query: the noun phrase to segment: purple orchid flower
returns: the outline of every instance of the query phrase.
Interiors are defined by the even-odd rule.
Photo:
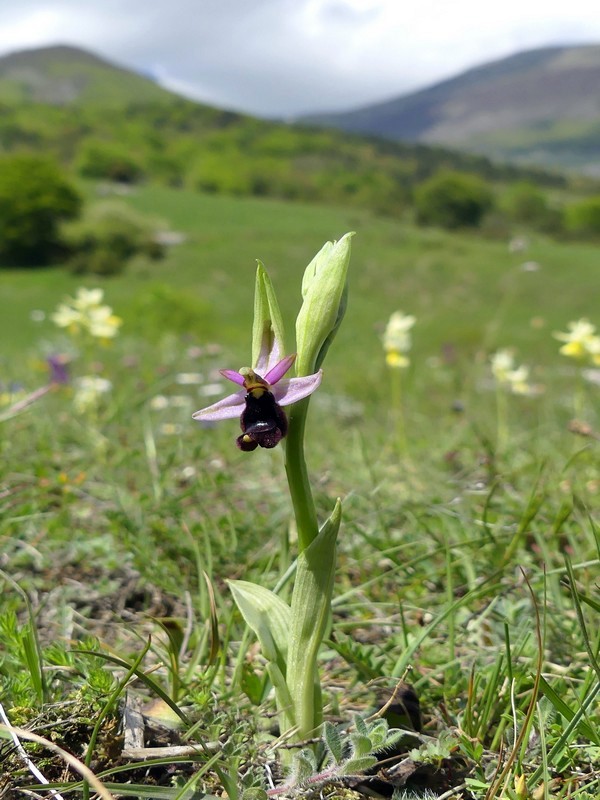
[[[281,406],[290,405],[312,394],[321,383],[322,370],[308,376],[281,380],[296,359],[295,354],[287,356],[268,369],[279,351],[275,346],[268,356],[261,354],[255,370],[250,368],[243,368],[238,371],[230,370],[220,370],[222,376],[244,388],[211,405],[194,413],[193,418],[199,421],[217,421],[239,417],[242,434],[235,442],[242,451],[252,451],[258,447],[269,448],[275,447],[287,433],[287,419]]]
[[[62,385],[70,383],[69,366],[69,358],[63,355],[60,354],[56,355],[50,355],[47,359],[47,363],[50,373],[50,384],[60,384]]]

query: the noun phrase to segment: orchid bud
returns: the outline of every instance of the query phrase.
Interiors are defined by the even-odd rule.
[[[337,242],[327,242],[306,268],[302,284],[303,303],[296,321],[297,363],[297,375],[307,375],[319,368],[332,341],[345,313],[347,294],[347,272],[350,255],[352,233],[347,233]]]
[[[529,793],[527,787],[525,776],[526,775],[522,774],[515,777],[514,786],[515,784],[515,794],[519,800],[525,800],[529,797]]]

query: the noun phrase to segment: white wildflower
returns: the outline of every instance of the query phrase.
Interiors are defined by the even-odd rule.
[[[383,346],[387,364],[392,367],[397,368],[407,367],[410,361],[407,355],[412,346],[412,338],[410,332],[416,321],[414,316],[405,314],[401,311],[397,311],[392,314],[388,322],[383,338]]]

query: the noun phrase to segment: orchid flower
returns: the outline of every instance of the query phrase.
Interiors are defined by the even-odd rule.
[[[568,333],[558,332],[553,334],[554,338],[566,343],[560,347],[559,352],[565,356],[580,360],[590,358],[593,364],[600,365],[600,337],[596,332],[596,326],[584,318],[568,323]]]
[[[312,394],[321,383],[322,370],[308,376],[288,379],[282,379],[295,361],[296,355],[289,355],[273,364],[279,354],[278,345],[274,342],[270,352],[261,351],[255,368],[242,368],[238,371],[224,369],[220,371],[222,376],[244,388],[195,413],[192,418],[199,421],[217,421],[239,417],[242,434],[236,441],[238,447],[245,452],[255,450],[259,445],[264,448],[274,448],[288,432],[287,418],[281,407],[292,404]]]
[[[67,356],[60,354],[55,354],[49,356],[46,360],[50,373],[50,383],[55,385],[60,384],[62,385],[70,383],[69,366],[69,359]]]
[[[323,524],[319,525],[304,454],[304,434],[310,395],[319,387],[322,376],[320,366],[343,318],[347,299],[347,273],[352,233],[335,243],[327,242],[305,270],[302,285],[303,302],[296,320],[296,354],[285,356],[283,319],[270,278],[260,261],[256,272],[251,367],[220,371],[223,376],[237,385],[238,391],[193,414],[195,420],[208,422],[239,417],[242,433],[235,442],[242,451],[253,451],[258,447],[273,448],[287,435],[285,446],[285,467],[296,524],[298,549],[294,587],[290,603],[266,587],[242,580],[229,581],[235,601],[245,620],[258,637],[274,689],[282,732],[293,731],[297,742],[314,736],[322,722],[322,701],[317,664],[318,654],[330,621],[336,557],[336,541],[341,521],[341,503],[339,499]],[[294,363],[297,377],[283,378]],[[282,406],[290,405],[289,423]]]
[[[404,368],[409,366],[410,360],[407,354],[411,350],[412,343],[410,330],[414,325],[416,321],[416,317],[404,313],[400,311],[396,311],[391,316],[387,324],[383,339],[383,344],[387,365],[393,368]]]

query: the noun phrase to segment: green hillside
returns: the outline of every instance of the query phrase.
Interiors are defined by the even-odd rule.
[[[420,91],[345,113],[314,116],[310,121],[346,130],[381,136],[395,140],[417,141],[482,153],[496,159],[543,166],[576,168],[596,175],[600,170],[600,45],[572,47],[552,47],[523,52],[470,70]]]
[[[450,169],[473,173],[496,183],[526,179],[549,186],[564,186],[564,179],[559,175],[495,164],[485,157],[432,146],[391,142],[334,131],[269,122],[199,104],[168,93],[146,78],[113,66],[95,56],[70,48],[58,47],[15,54],[0,59],[0,154],[27,150],[51,155],[85,178],[132,183],[149,180],[218,194],[267,196],[312,202],[337,203],[397,216],[411,205],[414,187],[438,171]]]
[[[127,69],[118,67],[91,53],[71,46],[58,45],[42,48],[16,52],[0,58],[0,103],[12,104],[31,103],[41,103],[60,106],[73,105],[116,107],[154,102],[167,103],[177,97],[152,81]]]

